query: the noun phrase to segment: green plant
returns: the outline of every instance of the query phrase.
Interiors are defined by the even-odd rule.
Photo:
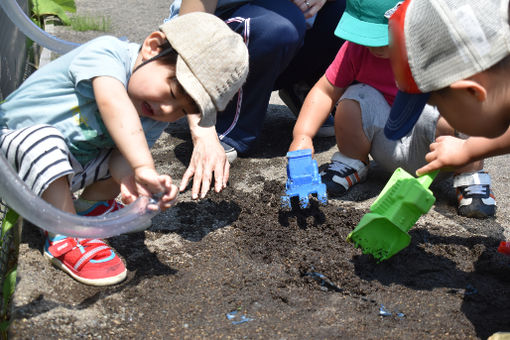
[[[96,31],[107,32],[111,30],[111,19],[108,17],[100,17],[100,18],[89,16],[73,16],[70,20],[72,28],[77,31],[87,31],[92,30]]]
[[[0,212],[4,215],[2,219],[0,242],[0,314],[0,339],[7,339],[8,332],[8,328],[10,324],[10,314],[12,298],[15,290],[20,237],[18,220],[19,216],[15,211],[6,207],[0,203]]]
[[[70,20],[66,12],[76,13],[76,6],[74,0],[30,0],[32,7],[32,19],[41,27],[43,27],[44,21],[44,17],[50,15],[54,15],[58,17],[65,25],[70,25]]]

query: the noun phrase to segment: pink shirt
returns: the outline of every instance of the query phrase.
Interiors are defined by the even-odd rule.
[[[341,88],[346,88],[354,83],[363,83],[371,86],[379,91],[385,98],[390,106],[392,105],[398,90],[396,84],[389,59],[381,58],[374,56],[367,47],[346,41],[340,49],[331,65],[327,68],[326,75],[327,79],[335,86]]]

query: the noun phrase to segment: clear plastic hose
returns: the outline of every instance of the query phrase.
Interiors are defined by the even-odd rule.
[[[147,225],[148,220],[157,214],[160,210],[149,210],[147,205],[156,203],[152,198],[142,197],[133,203],[115,212],[99,217],[84,217],[64,212],[52,206],[33,193],[30,189],[19,177],[9,164],[2,152],[0,152],[0,196],[8,206],[32,223],[46,230],[56,233],[75,237],[96,238],[103,238],[140,230],[140,226]]]
[[[142,197],[133,203],[118,211],[101,217],[83,217],[64,212],[52,206],[33,193],[12,168],[0,151],[0,196],[9,207],[13,209],[27,220],[40,227],[51,232],[77,237],[96,238],[103,238],[140,230],[140,226],[148,225],[148,221],[160,210],[149,210],[147,205],[156,203],[152,198]],[[80,45],[79,44],[59,39],[49,34],[35,25],[19,6],[16,0],[0,0],[0,6],[6,14],[23,33],[38,44],[59,54],[63,54]]]
[[[15,0],[0,0],[0,6],[15,25],[28,37],[41,46],[60,54],[64,54],[78,46],[79,44],[59,39],[56,37],[49,34],[40,28],[30,20],[30,19],[24,12]]]

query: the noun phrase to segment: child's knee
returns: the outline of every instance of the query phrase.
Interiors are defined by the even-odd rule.
[[[340,128],[346,128],[351,129],[355,127],[362,129],[362,113],[360,105],[358,101],[351,99],[343,99],[338,102],[335,115],[335,125],[339,125]]]

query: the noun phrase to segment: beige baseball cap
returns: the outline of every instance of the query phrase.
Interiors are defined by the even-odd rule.
[[[391,63],[399,91],[393,104],[385,129],[385,136],[395,140],[404,136],[411,130],[418,119],[432,91],[444,88],[456,81],[467,78],[491,67],[510,53],[510,27],[508,23],[509,0],[405,0],[389,19],[390,49]]]
[[[249,66],[248,50],[241,36],[233,31],[219,18],[211,14],[200,12],[194,12],[177,17],[167,22],[159,27],[173,48],[177,51],[178,55],[176,66],[176,77],[179,82],[199,107],[201,114],[200,126],[207,127],[215,125],[217,112],[224,110],[229,102],[234,96],[246,80]]]

